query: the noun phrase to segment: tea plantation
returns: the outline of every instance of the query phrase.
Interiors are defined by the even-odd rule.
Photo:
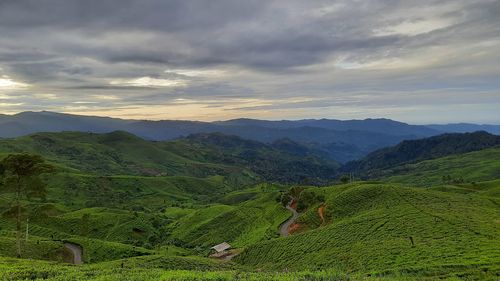
[[[40,176],[48,191],[39,198],[23,197],[20,202],[21,242],[21,257],[17,258],[16,235],[17,209],[15,203],[16,193],[9,189],[8,177],[2,178],[0,197],[0,280],[437,280],[500,280],[500,183],[499,148],[492,148],[394,167],[382,172],[379,178],[364,181],[357,179],[343,184],[333,176],[321,178],[318,173],[309,173],[310,178],[295,182],[295,177],[270,176],[280,170],[275,165],[281,161],[289,161],[295,169],[301,166],[293,156],[266,146],[231,139],[230,154],[213,145],[205,146],[197,140],[177,140],[170,142],[150,142],[122,132],[103,134],[65,133],[39,134],[0,142],[1,159],[10,154],[23,151],[40,154],[56,168],[55,172]],[[290,200],[300,214],[287,231],[291,234],[285,238],[280,235],[280,226],[293,215],[285,206]],[[226,258],[211,258],[211,247],[222,242],[228,242],[232,247]],[[72,264],[76,254],[67,248],[68,243],[82,248],[82,264]],[[248,165],[250,157],[257,157],[263,167]],[[261,173],[264,166],[270,173]]]

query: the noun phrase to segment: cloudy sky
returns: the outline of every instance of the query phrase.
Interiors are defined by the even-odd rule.
[[[244,117],[271,119],[330,118],[340,119],[386,117],[418,124],[423,123],[472,122],[500,124],[500,0],[409,1],[375,0],[328,1],[260,0],[177,0],[0,0],[0,113],[10,114],[28,110],[41,110],[127,118],[217,120]]]

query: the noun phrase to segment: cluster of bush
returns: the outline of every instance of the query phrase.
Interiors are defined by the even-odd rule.
[[[320,194],[320,187],[313,189],[306,189],[300,186],[293,186],[289,191],[281,193],[281,194],[277,201],[279,200],[284,207],[293,199],[297,202],[296,208],[299,213],[306,210],[310,207],[316,205],[325,201],[324,195]]]
[[[465,179],[464,181],[463,177],[454,178],[450,175],[446,175],[442,177],[442,179],[443,183],[448,184],[461,184],[465,183]]]

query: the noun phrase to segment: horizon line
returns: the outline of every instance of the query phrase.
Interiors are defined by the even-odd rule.
[[[282,121],[284,122],[288,121],[292,122],[313,120],[318,121],[322,120],[339,121],[347,122],[350,121],[382,120],[393,121],[410,125],[423,126],[446,125],[467,125],[490,126],[500,126],[500,123],[479,123],[463,121],[458,122],[438,123],[440,122],[424,123],[411,123],[390,118],[384,117],[370,117],[362,119],[341,119],[324,117],[320,118],[274,119],[259,119],[247,117],[242,117],[220,120],[215,120],[209,121],[205,120],[185,119],[157,119],[135,118],[127,118],[104,115],[95,115],[91,114],[89,115],[77,113],[65,112],[61,112],[46,110],[34,111],[36,110],[28,110],[24,111],[20,111],[15,113],[0,113],[0,115],[9,116],[14,116],[26,113],[49,113],[63,115],[67,115],[85,117],[105,118],[129,121],[147,121],[151,122],[172,121],[189,122],[210,123],[225,122],[237,120],[246,120],[263,121],[278,122]]]

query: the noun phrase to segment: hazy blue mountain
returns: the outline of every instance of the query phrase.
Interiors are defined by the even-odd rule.
[[[24,112],[13,115],[6,115],[0,116],[0,137],[15,137],[40,132],[80,131],[99,132],[109,132],[125,128],[127,124],[133,123],[132,121],[106,117],[83,116],[43,111],[41,112]]]
[[[149,121],[143,120],[130,120],[105,117],[83,116],[43,111],[41,112],[24,112],[13,115],[0,115],[0,137],[6,138],[22,136],[38,132],[50,132],[75,131],[103,133],[121,130],[134,134],[144,139],[161,141],[173,139],[194,134],[218,132],[229,135],[235,135],[242,138],[267,143],[272,143],[278,140],[285,139],[304,145],[315,151],[343,163],[351,160],[358,159],[377,149],[397,144],[402,141],[427,137],[440,134],[444,130],[456,130],[461,132],[464,126],[454,127],[450,125],[436,125],[426,126],[412,125],[387,119],[348,120],[313,119],[273,121],[250,119],[237,119],[225,121],[209,122],[174,120]],[[471,128],[478,125],[466,124]]]
[[[488,125],[484,124],[482,125],[466,123],[454,123],[456,124],[431,125],[427,125],[427,127],[438,131],[445,132],[453,132],[460,133],[480,131],[484,131],[488,132],[492,134],[500,135],[500,125]]]
[[[440,133],[436,130],[424,126],[412,125],[384,118],[378,119],[352,120],[313,119],[296,120],[294,121],[289,120],[275,121],[248,119],[243,118],[217,122],[216,123],[221,125],[262,127],[275,128],[287,128],[310,127],[320,128],[341,131],[361,131],[383,133],[393,135],[401,135],[430,136]]]

